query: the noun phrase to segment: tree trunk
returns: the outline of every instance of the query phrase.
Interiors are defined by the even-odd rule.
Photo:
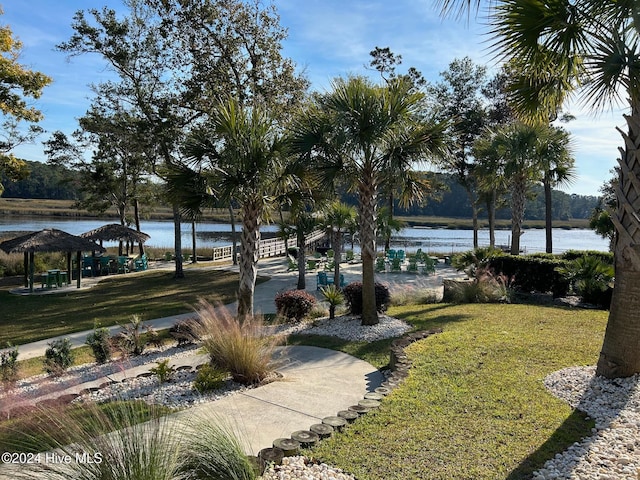
[[[478,230],[478,211],[475,197],[474,196],[471,187],[465,184],[464,186],[472,209],[472,214],[473,236],[473,248],[476,249],[479,247]]]
[[[306,287],[306,279],[305,275],[306,271],[305,243],[304,229],[299,226],[296,230],[296,234],[298,251],[297,263],[298,267],[298,275],[297,290],[304,290]]]
[[[629,130],[627,135],[621,131],[625,141],[625,148],[620,150],[621,155],[618,172],[619,183],[616,189],[617,211],[611,212],[611,218],[616,228],[616,236],[614,252],[615,262],[615,286],[605,335],[596,373],[609,378],[626,377],[640,372],[640,349],[638,345],[640,338],[640,222],[636,212],[640,211],[640,186],[637,180],[640,176],[640,159],[638,155],[640,147],[640,105],[636,104],[632,106],[632,116],[625,116]]]
[[[237,265],[238,264],[236,252],[237,252],[236,226],[235,225],[235,217],[233,205],[233,201],[230,201],[229,206],[230,223],[231,227],[232,245],[232,265]]]
[[[339,230],[333,234],[334,240],[333,244],[334,256],[334,284],[336,288],[340,288],[340,260],[342,253],[342,232]]]
[[[391,191],[389,194],[389,201],[388,205],[389,215],[389,225],[391,225],[393,220],[394,212],[394,202],[393,187],[390,187]],[[385,252],[388,252],[390,248],[391,229],[389,227],[389,233],[385,232],[385,241],[384,248]]]
[[[134,206],[134,220],[136,229],[139,233],[141,230],[140,217],[139,206],[139,202],[138,198],[134,198],[133,202]],[[140,256],[144,255],[145,251],[143,242],[139,242],[138,247],[139,245],[139,252]]]
[[[374,325],[379,323],[376,306],[375,291],[375,273],[374,269],[376,253],[376,223],[377,201],[377,189],[374,175],[371,169],[364,169],[363,174],[358,186],[359,202],[360,239],[362,263],[362,325]]]
[[[496,199],[496,191],[494,188],[491,192],[490,196],[487,197],[487,211],[489,228],[489,232],[490,248],[495,248],[495,221]]]
[[[548,172],[545,172],[545,177],[543,182],[544,186],[545,208],[545,223],[546,245],[546,253],[553,253],[552,226],[552,194],[551,181]]]
[[[519,255],[520,251],[520,238],[523,230],[521,230],[524,217],[526,194],[526,178],[515,177],[512,182],[512,196],[511,215],[512,233],[510,254],[515,255]]]
[[[242,206],[242,228],[240,249],[239,270],[238,313],[238,319],[241,323],[248,317],[253,316],[253,309],[254,293],[257,274],[257,265],[259,257],[260,226],[261,218],[261,208],[259,202],[247,201]]]
[[[183,262],[182,255],[181,230],[181,216],[178,204],[174,203],[173,208],[174,230],[175,269],[174,276],[177,279],[184,278]]]
[[[192,221],[191,225],[192,241],[192,263],[197,263],[196,239],[196,222]]]

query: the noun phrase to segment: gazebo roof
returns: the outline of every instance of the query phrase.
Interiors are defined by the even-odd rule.
[[[80,236],[86,239],[104,241],[128,241],[132,242],[143,243],[149,240],[150,236],[145,233],[135,230],[123,225],[117,224],[108,224],[82,234]]]
[[[106,249],[88,239],[70,234],[61,230],[53,229],[46,229],[39,231],[26,234],[0,243],[0,249],[7,253],[42,252],[69,252],[90,251],[105,252]]]

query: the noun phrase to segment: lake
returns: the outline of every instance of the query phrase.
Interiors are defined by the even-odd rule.
[[[392,247],[403,248],[410,251],[419,248],[428,252],[452,253],[471,249],[473,244],[473,230],[414,227],[403,228],[392,239]],[[38,217],[0,217],[0,236],[7,232],[28,232],[41,230],[47,228],[55,228],[77,235],[91,230],[111,222],[97,219],[80,220],[76,219],[50,219]],[[571,249],[608,251],[608,240],[602,238],[590,229],[553,229],[554,254]],[[199,223],[196,228],[197,248],[208,248],[230,244],[231,228],[229,224],[219,223]],[[174,230],[172,221],[142,221],[140,229],[151,237],[147,244],[154,247],[172,250],[174,241]],[[543,252],[545,248],[545,229],[527,229],[521,238],[521,247],[525,253]],[[191,248],[191,224],[185,222],[182,226],[182,243],[185,248]],[[511,232],[499,229],[496,233],[496,245],[510,245]],[[489,230],[479,230],[479,246],[489,246]],[[261,231],[273,234],[279,229],[274,225],[264,225]],[[105,242],[106,246],[115,245],[115,242]]]

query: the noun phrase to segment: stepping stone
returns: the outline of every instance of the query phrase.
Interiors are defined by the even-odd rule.
[[[328,424],[324,424],[320,423],[321,424],[315,424],[310,427],[310,431],[315,433],[322,439],[330,437],[333,434],[334,428]]]
[[[350,410],[341,410],[343,411],[339,411],[337,415],[342,418],[346,419],[350,423],[354,421],[359,417],[358,413],[354,411]]]
[[[376,408],[380,406],[382,402],[375,400],[365,399],[358,401],[358,405],[367,408],[371,409],[372,408]]]
[[[347,420],[341,417],[337,416],[329,416],[322,419],[322,423],[325,424],[332,426],[333,428],[338,430],[341,431],[347,423]]]
[[[302,430],[291,433],[291,439],[298,441],[304,449],[305,448],[310,447],[316,444],[320,439],[319,435],[311,431],[303,430]]]
[[[273,441],[273,448],[279,448],[284,452],[284,456],[292,456],[296,455],[299,451],[301,444],[296,440],[289,438],[279,438]]]

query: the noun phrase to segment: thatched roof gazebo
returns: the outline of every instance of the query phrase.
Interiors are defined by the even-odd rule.
[[[76,251],[77,257],[77,270],[76,274],[77,282],[77,287],[80,288],[81,270],[81,255],[83,251],[92,251],[105,252],[106,249],[90,240],[70,234],[61,230],[53,229],[46,229],[39,231],[26,234],[0,243],[0,249],[7,253],[24,253],[25,271],[25,286],[28,286],[30,291],[33,292],[34,272],[34,254],[37,252],[63,252],[67,253],[67,269],[71,273],[71,253]]]
[[[95,241],[99,241],[102,246],[102,241],[116,241],[134,243],[143,244],[151,237],[147,234],[130,228],[124,225],[116,224],[108,224],[79,235],[84,238]]]

